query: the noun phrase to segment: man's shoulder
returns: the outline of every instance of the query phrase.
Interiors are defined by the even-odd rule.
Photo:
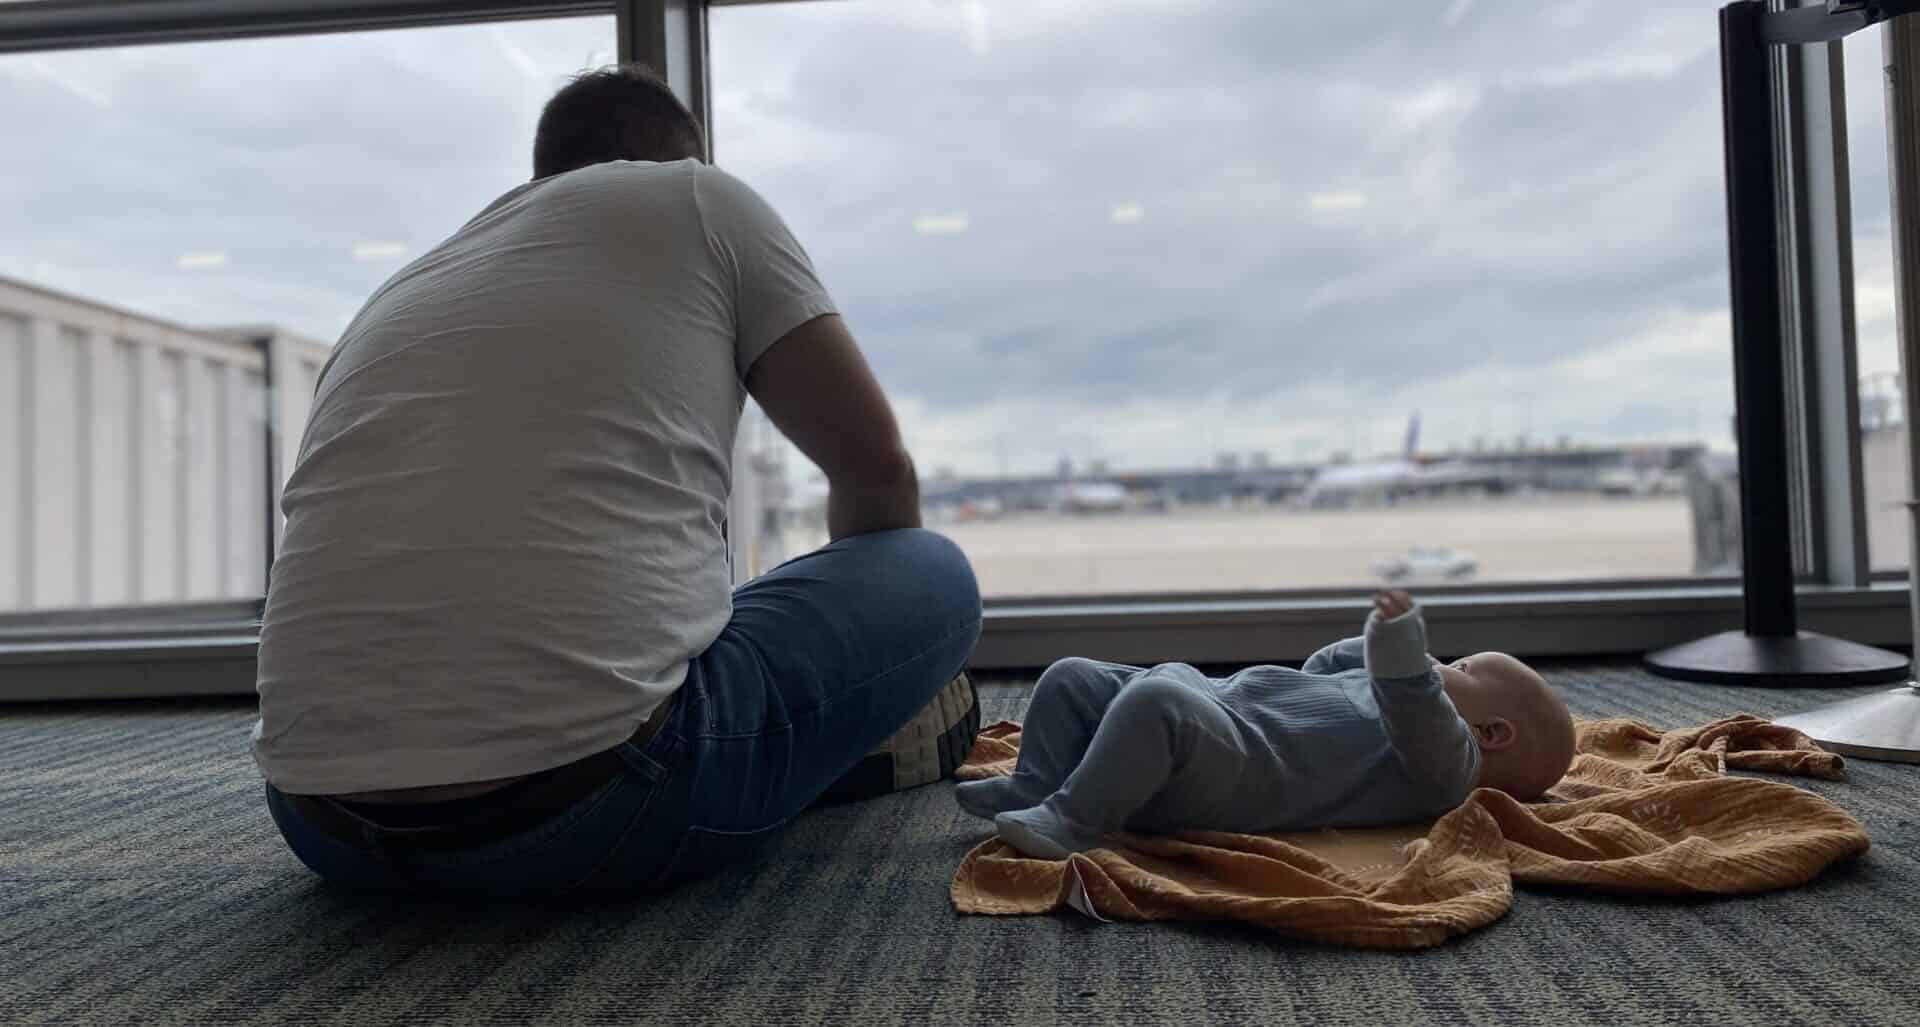
[[[516,206],[537,210],[557,202],[576,209],[582,205],[630,207],[656,201],[691,206],[699,189],[697,180],[701,173],[697,162],[687,161],[668,163],[614,161],[594,164],[527,184],[503,196],[494,206],[518,199]]]
[[[541,182],[555,184],[618,183],[630,185],[648,185],[683,182],[712,170],[698,161],[687,159],[672,162],[628,161],[607,161],[589,165],[551,177]]]

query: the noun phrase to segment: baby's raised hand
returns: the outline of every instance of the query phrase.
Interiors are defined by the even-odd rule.
[[[1403,590],[1382,590],[1375,593],[1373,601],[1374,610],[1381,620],[1392,620],[1412,610],[1413,602],[1409,593]]]

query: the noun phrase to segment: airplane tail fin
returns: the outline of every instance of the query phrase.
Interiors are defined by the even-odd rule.
[[[1414,460],[1418,454],[1418,446],[1420,430],[1420,415],[1416,410],[1410,418],[1405,440],[1404,457],[1409,460]]]

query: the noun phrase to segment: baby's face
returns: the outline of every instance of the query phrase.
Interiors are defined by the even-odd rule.
[[[1483,753],[1482,784],[1503,789],[1527,802],[1545,791],[1564,774],[1572,759],[1576,740],[1573,722],[1565,706],[1544,679],[1524,663],[1505,653],[1480,653],[1436,667],[1448,697],[1472,729]]]
[[[1505,653],[1482,652],[1447,663],[1435,663],[1444,689],[1460,713],[1471,723],[1498,718],[1514,720],[1524,715],[1534,702],[1533,689],[1538,676],[1521,661]]]
[[[1449,696],[1457,699],[1456,692],[1473,692],[1490,699],[1504,690],[1500,687],[1502,682],[1511,678],[1514,666],[1525,667],[1518,660],[1504,653],[1486,652],[1460,658],[1450,663],[1436,663],[1443,685]]]

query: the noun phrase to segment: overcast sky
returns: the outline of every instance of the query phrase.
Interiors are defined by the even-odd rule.
[[[1730,441],[1731,390],[1714,10],[1709,0],[1631,7],[1585,0],[1446,0],[1440,3],[1133,0],[857,0],[717,9],[712,16],[717,161],[760,189],[794,226],[897,402],[923,468],[1048,469],[1062,456],[1129,466],[1205,463],[1219,450],[1265,451],[1280,461],[1394,447],[1411,412],[1422,412],[1429,449],[1495,438]],[[275,321],[330,341],[374,286],[528,174],[527,145],[540,104],[568,73],[609,59],[613,22],[600,18],[0,58],[0,117],[14,158],[0,177],[0,273],[186,322]],[[1848,43],[1863,370],[1895,369],[1878,31]]]

